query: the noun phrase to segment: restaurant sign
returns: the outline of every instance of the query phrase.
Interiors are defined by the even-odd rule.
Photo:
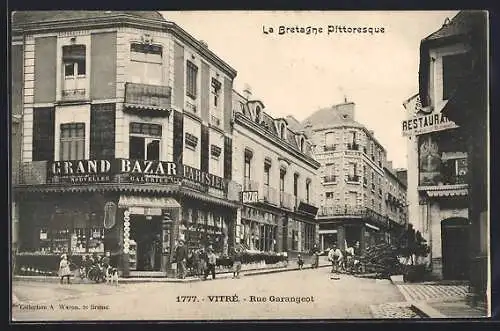
[[[420,116],[409,119],[402,122],[402,132],[403,136],[410,136],[423,134],[431,132],[440,131],[459,127],[456,124],[441,113],[433,113],[424,116]]]
[[[134,183],[179,184],[186,181],[204,187],[210,187],[224,191],[227,191],[227,184],[225,179],[189,166],[170,162],[151,160],[112,159],[114,160],[87,160],[65,161],[53,161],[48,168],[48,179],[50,183],[88,184],[93,183],[110,183],[114,182],[127,183]]]

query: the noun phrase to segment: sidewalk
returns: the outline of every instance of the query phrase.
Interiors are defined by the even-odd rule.
[[[150,277],[136,277],[120,278],[119,283],[133,283],[156,282],[179,283],[186,283],[202,281],[199,277],[189,277],[182,279],[160,277],[156,278]],[[260,275],[299,270],[299,269],[294,262],[288,264],[288,266],[284,268],[276,268],[262,269],[242,271],[241,274],[243,277],[248,276]],[[46,282],[51,282],[58,283],[61,279],[56,276],[16,276],[11,280],[16,281]],[[227,279],[233,276],[232,272],[224,272],[216,274],[216,279]],[[72,281],[76,284],[81,283],[88,283],[89,281],[73,277]],[[331,263],[319,260],[319,267],[329,267]],[[305,265],[302,269],[311,269],[311,265]]]
[[[470,306],[467,301],[468,291],[468,285],[463,282],[454,282],[444,281],[417,283],[401,283],[392,281],[396,286],[407,302],[416,312],[424,318],[484,318],[488,316],[487,307],[479,305],[475,307]]]

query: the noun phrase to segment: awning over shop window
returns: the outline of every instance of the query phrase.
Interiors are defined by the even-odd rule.
[[[181,207],[177,200],[171,197],[155,197],[135,196],[121,195],[119,201],[119,207],[123,208],[126,207],[131,207],[154,208],[166,209],[171,208],[179,208]]]
[[[378,231],[381,229],[377,227],[367,223],[365,223],[365,226],[376,231]]]

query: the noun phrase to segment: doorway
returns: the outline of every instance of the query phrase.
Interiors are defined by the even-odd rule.
[[[131,215],[130,236],[137,244],[136,259],[137,257],[137,264],[136,271],[161,271],[162,242],[161,235],[162,231],[161,224],[161,217],[155,216]]]
[[[464,218],[450,218],[442,221],[441,226],[443,279],[448,280],[463,280],[468,278],[468,263],[469,255],[468,251],[469,243],[469,235],[468,220]]]

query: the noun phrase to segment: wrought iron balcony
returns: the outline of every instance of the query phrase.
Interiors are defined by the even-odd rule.
[[[324,176],[323,179],[324,183],[335,183],[337,180],[337,176],[333,175],[327,175],[329,176]]]
[[[358,145],[360,144],[352,143],[348,143],[347,145],[347,149],[350,150],[358,151],[360,146]]]
[[[334,151],[336,150],[336,146],[334,145],[325,145],[324,147],[324,151]]]
[[[85,100],[86,98],[86,89],[66,89],[62,90],[62,100],[65,101],[74,101]]]
[[[219,127],[221,125],[221,121],[220,118],[214,115],[211,115],[211,121],[210,123],[215,126]]]
[[[133,83],[127,82],[125,86],[125,106],[130,109],[141,109],[152,110],[169,111],[171,106],[171,87],[167,86],[154,85]]]
[[[354,182],[358,183],[360,179],[360,176],[358,175],[348,175],[347,180],[349,182]]]
[[[246,191],[258,191],[259,189],[259,183],[255,181],[249,180],[248,181],[245,177],[243,188],[244,187],[245,192]]]
[[[288,193],[282,191],[281,193],[280,191],[280,206],[291,210],[293,209],[294,201],[294,196]]]
[[[13,176],[15,172],[14,185],[40,185],[47,184],[47,171],[48,161],[36,161],[32,162],[22,162],[17,165],[17,169],[13,172]]]
[[[278,205],[277,190],[274,188],[267,185],[264,185],[263,198],[265,203],[266,202],[274,205]]]

